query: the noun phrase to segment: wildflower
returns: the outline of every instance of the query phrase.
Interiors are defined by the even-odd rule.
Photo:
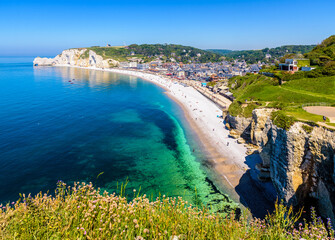
[[[88,233],[85,231],[84,234],[85,235]]]
[[[135,228],[139,228],[139,225],[137,224],[136,223]]]
[[[134,224],[137,224],[138,223],[137,219],[133,219]]]
[[[143,231],[145,233],[149,233],[149,230],[145,228]]]

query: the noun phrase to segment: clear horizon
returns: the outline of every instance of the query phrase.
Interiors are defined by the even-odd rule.
[[[100,0],[96,1],[63,0],[46,2],[39,0],[26,1],[20,0],[0,2],[0,24],[2,31],[2,36],[0,40],[0,56],[55,56],[65,49],[79,47],[104,46],[108,43],[115,46],[120,45],[161,43],[178,44],[205,49],[219,49],[240,50],[259,49],[277,47],[285,45],[301,45],[318,44],[324,39],[334,34],[334,29],[335,16],[332,12],[335,6],[335,2],[328,0],[320,1],[316,4],[310,0],[300,0],[292,1],[284,0],[280,2],[260,0],[229,0],[219,1],[215,0],[201,1],[197,0],[193,1],[186,0],[180,1],[136,1],[130,0],[125,2]]]

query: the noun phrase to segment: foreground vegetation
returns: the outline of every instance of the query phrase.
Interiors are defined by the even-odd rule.
[[[63,182],[59,182],[54,197],[41,193],[34,197],[28,196],[5,206],[1,206],[0,213],[0,238],[5,239],[172,239],[175,235],[177,239],[334,239],[334,234],[330,221],[323,223],[321,219],[316,217],[315,212],[312,210],[311,222],[298,222],[301,212],[293,213],[292,208],[288,208],[281,204],[277,204],[274,212],[263,220],[257,219],[248,219],[244,216],[237,218],[233,212],[227,217],[211,212],[206,208],[193,207],[181,198],[171,198],[163,196],[151,201],[144,195],[140,196],[135,191],[131,201],[127,201],[122,187],[119,194],[100,193],[100,189],[96,189],[91,185],[75,183],[73,187],[67,186]]]

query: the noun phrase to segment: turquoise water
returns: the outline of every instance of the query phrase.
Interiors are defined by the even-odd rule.
[[[57,180],[62,180],[70,184],[74,181],[92,182],[97,186],[112,192],[123,182],[129,181],[128,188],[129,194],[134,188],[148,195],[157,196],[161,193],[170,196],[182,196],[192,203],[210,204],[216,208],[221,208],[229,201],[226,195],[217,189],[209,178],[205,166],[206,158],[199,146],[193,133],[184,118],[180,107],[164,94],[164,90],[153,84],[134,77],[99,71],[64,67],[33,67],[30,59],[0,59],[0,202],[16,200],[21,192],[35,194],[40,191],[54,191]]]

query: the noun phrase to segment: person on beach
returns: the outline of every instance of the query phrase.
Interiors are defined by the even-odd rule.
[[[227,146],[229,146],[229,142],[227,142]]]

